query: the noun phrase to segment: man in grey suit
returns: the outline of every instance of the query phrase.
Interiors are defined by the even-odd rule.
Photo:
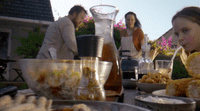
[[[73,7],[72,7],[68,13],[68,16],[61,18],[51,24],[50,25],[47,30],[42,46],[36,58],[39,59],[74,59],[75,56],[78,55],[76,39],[75,34],[75,29],[83,22],[87,12],[82,6],[76,5]]]

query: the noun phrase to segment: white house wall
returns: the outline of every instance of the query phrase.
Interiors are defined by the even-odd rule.
[[[38,21],[32,20],[28,20],[24,19],[14,18],[5,19],[5,17],[0,17],[0,29],[6,31],[6,30],[10,32],[11,33],[10,38],[10,43],[12,44],[9,44],[9,52],[8,52],[10,57],[9,59],[15,60],[18,62],[11,62],[9,65],[9,74],[7,75],[6,76],[7,79],[11,81],[17,77],[17,73],[11,68],[20,68],[19,64],[19,60],[20,58],[16,52],[15,54],[15,49],[16,51],[17,47],[21,45],[20,41],[19,41],[13,38],[16,37],[28,37],[28,33],[30,30],[34,30],[37,27],[41,26],[41,30],[45,32],[49,24],[53,23],[51,22]]]

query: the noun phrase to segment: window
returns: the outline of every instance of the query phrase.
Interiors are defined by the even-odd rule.
[[[8,55],[8,47],[9,37],[9,33],[7,32],[0,32],[0,59],[7,59]]]
[[[5,28],[0,28],[0,59],[10,59],[10,58],[11,54],[10,56],[11,50],[11,29]],[[5,78],[9,78],[10,66],[9,62],[8,64],[7,62],[7,68],[4,73],[6,75],[3,75],[7,77]]]

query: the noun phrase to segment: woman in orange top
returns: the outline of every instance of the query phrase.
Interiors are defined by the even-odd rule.
[[[129,12],[125,14],[125,17],[126,29],[125,29],[120,32],[121,40],[121,45],[119,49],[119,51],[124,50],[129,50],[130,52],[131,53],[127,52],[122,52],[122,55],[128,55],[135,59],[140,59],[142,56],[141,45],[145,44],[144,43],[144,34],[141,28],[141,26],[140,22],[137,17],[135,13],[133,12]]]

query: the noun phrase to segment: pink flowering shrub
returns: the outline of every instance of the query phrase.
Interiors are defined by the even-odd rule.
[[[86,16],[83,22],[76,31],[75,33],[76,35],[77,36],[85,34],[95,34],[95,29],[94,22],[92,17]],[[121,44],[120,31],[121,30],[126,28],[124,24],[123,25],[122,20],[119,20],[121,21],[116,24],[114,24],[114,30],[113,37],[115,41],[116,46],[118,49]]]
[[[116,24],[114,24],[114,35],[115,43],[118,49],[121,45],[121,43],[120,32],[122,30],[127,28],[125,26],[124,23],[122,23],[123,19],[122,19]]]
[[[168,37],[170,38],[168,40],[163,37],[162,38],[162,42],[160,43],[159,41],[158,44],[161,48],[160,49],[161,51],[165,50],[169,50],[171,48],[172,44],[172,37]]]
[[[166,40],[163,36],[162,38],[162,42],[154,41],[150,41],[151,47],[151,49],[157,49],[159,53],[166,55],[168,52],[172,52],[175,51],[171,48],[172,44],[172,37],[170,37],[167,39]]]
[[[125,25],[124,24],[123,22],[122,24],[122,19],[116,24],[114,24],[114,28],[118,29],[119,30],[126,29]]]

